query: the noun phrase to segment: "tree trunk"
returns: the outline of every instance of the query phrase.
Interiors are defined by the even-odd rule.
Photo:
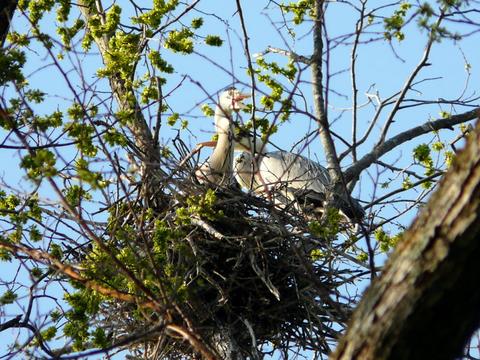
[[[387,263],[382,275],[371,285],[354,313],[347,331],[330,360],[343,359],[453,359],[462,355],[464,349],[473,332],[477,329],[480,319],[480,289],[479,285],[480,265],[480,120],[475,132],[469,136],[466,148],[462,151],[440,184],[438,189],[401,241]]]
[[[140,164],[140,173],[142,176],[142,188],[141,193],[143,198],[152,206],[155,205],[150,201],[160,198],[163,192],[158,191],[159,187],[166,175],[160,166],[161,160],[160,149],[158,145],[158,139],[151,133],[148,123],[143,114],[139,103],[132,89],[125,86],[125,81],[118,75],[114,75],[109,78],[112,93],[117,102],[119,109],[132,112],[132,119],[128,123],[128,128],[132,134],[134,143],[136,148],[134,152],[138,156]],[[102,24],[105,24],[105,14],[100,2],[90,3],[85,0],[79,0],[79,10],[83,15],[87,23],[95,16],[100,16]],[[94,38],[104,62],[104,64],[108,64],[109,42],[111,35],[104,35]],[[142,51],[142,39],[138,45],[138,52]],[[160,123],[155,126],[159,127]]]
[[[239,347],[237,343],[233,337],[231,332],[228,326],[219,326],[218,331],[212,337],[211,343],[216,352],[222,360],[243,360],[244,358]]]
[[[3,48],[5,40],[9,30],[11,20],[18,3],[18,0],[3,0],[0,6],[0,48]]]

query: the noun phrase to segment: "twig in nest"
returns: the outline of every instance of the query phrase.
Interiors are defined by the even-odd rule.
[[[242,319],[240,320],[244,323],[248,330],[249,331],[252,342],[252,351],[251,355],[252,359],[257,360],[261,359],[260,358],[257,348],[257,343],[254,331],[250,323],[247,319]]]
[[[209,224],[205,222],[205,221],[201,219],[196,217],[192,217],[190,222],[194,225],[201,227],[203,229],[212,236],[218,240],[224,240],[225,236],[218,231]]]
[[[256,263],[254,255],[251,251],[249,254],[249,256],[252,268],[257,275],[266,286],[270,292],[274,295],[277,300],[280,301],[280,294],[277,288],[273,285],[268,276],[265,272],[260,269]]]

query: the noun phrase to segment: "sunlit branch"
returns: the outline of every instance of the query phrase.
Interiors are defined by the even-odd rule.
[[[344,172],[345,180],[350,182],[357,176],[376,161],[383,155],[400,145],[421,135],[442,129],[452,129],[453,126],[477,118],[480,114],[480,108],[476,108],[476,109],[460,114],[443,119],[438,119],[424,123],[424,124],[403,132],[384,142],[374,147],[372,151],[364,156]]]
[[[384,142],[391,124],[394,120],[395,116],[407,93],[411,88],[412,84],[416,77],[423,68],[430,65],[428,61],[432,46],[435,41],[434,29],[430,33],[421,59],[408,78],[398,96],[392,109],[385,122],[378,141],[377,144],[378,146]],[[435,24],[435,28],[439,26],[442,20],[444,15],[443,10]]]

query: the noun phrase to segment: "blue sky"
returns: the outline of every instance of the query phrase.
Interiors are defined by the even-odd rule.
[[[204,117],[199,108],[202,103],[214,104],[208,97],[216,98],[217,93],[234,82],[242,90],[249,91],[250,79],[246,72],[247,62],[243,47],[243,35],[234,1],[224,1],[204,0],[199,3],[200,12],[193,12],[181,20],[187,26],[194,17],[205,16],[205,24],[200,31],[201,35],[218,34],[225,40],[224,46],[219,48],[204,46],[199,38],[196,48],[197,54],[186,56],[172,53],[162,47],[162,38],[150,39],[150,47],[158,49],[175,68],[175,73],[168,81],[163,92],[172,94],[166,99],[171,109],[190,121],[188,130],[181,130],[181,137],[192,147],[198,142],[210,139],[213,132],[212,119]],[[379,38],[379,34],[364,34],[361,39],[369,43],[360,46],[357,61],[358,104],[367,104],[359,110],[360,132],[368,126],[374,112],[366,94],[377,94],[382,100],[397,92],[421,57],[427,37],[413,23],[406,29],[404,42],[368,41]],[[432,65],[422,70],[418,79],[426,79],[406,97],[418,100],[456,99],[464,90],[469,95],[478,94],[480,55],[478,51],[478,35],[473,35],[457,44],[449,39],[434,45],[430,59]],[[295,29],[296,37],[292,39],[284,29],[279,32],[276,27],[283,18],[273,5],[265,9],[266,1],[242,1],[249,38],[250,56],[255,61],[254,54],[261,53],[269,46],[292,50],[298,54],[309,55],[312,51],[310,30],[312,24],[308,22]],[[330,119],[338,118],[333,125],[333,130],[350,140],[351,116],[351,81],[349,72],[351,47],[342,45],[332,50],[329,62],[329,73],[336,74],[330,80],[329,111]],[[30,84],[48,93],[47,101],[36,109],[40,112],[49,112],[72,102],[73,96],[63,76],[43,49],[32,46],[27,68]],[[96,70],[101,63],[95,49],[89,55],[66,56],[64,60],[57,60],[74,83],[83,75],[86,82],[98,86],[98,90],[106,90],[106,84],[95,77]],[[271,139],[276,145],[288,150],[309,131],[315,129],[315,124],[303,114],[293,114],[289,122],[283,124]],[[440,116],[441,111],[456,112],[448,106],[433,104],[420,108],[413,108],[400,111],[391,130],[392,135]],[[356,13],[348,3],[333,2],[329,5],[326,25],[331,38],[353,32],[355,28]],[[10,186],[30,190],[34,187],[24,179],[24,173],[18,169],[18,154],[14,151],[2,150],[5,161],[0,164],[0,174]],[[412,161],[411,150],[421,141],[429,141],[433,136],[425,136],[406,145],[381,159],[386,162],[395,163],[399,167],[408,167]],[[297,105],[307,112],[313,112],[310,84],[310,73],[308,69],[303,73],[299,89],[305,94],[305,105],[300,97],[296,97]],[[373,194],[375,170],[371,168],[371,177],[366,172],[354,193],[367,202]],[[323,163],[323,153],[319,140],[314,140],[304,154]],[[177,133],[178,125],[170,129],[166,124],[161,131],[161,142],[168,144]],[[371,138],[359,150],[360,154],[367,153],[378,138],[381,126],[376,126]],[[12,28],[20,32],[25,29],[25,20],[17,15]],[[47,16],[42,24],[54,33],[56,24],[53,16]],[[268,54],[264,59],[283,63],[287,60],[282,55]],[[41,189],[44,197],[55,202],[55,196],[46,185]],[[406,227],[416,213],[412,211],[401,220]],[[457,134],[448,130],[440,134],[441,139],[452,138]],[[386,3],[381,1],[368,2],[367,10]],[[391,14],[399,5],[383,9],[383,14]],[[465,58],[471,66],[469,78],[465,65]],[[385,190],[378,189],[377,196],[394,189],[390,188]],[[385,210],[385,217],[396,212],[390,208]],[[202,158],[208,156],[210,149],[202,150]],[[386,173],[381,175],[382,180],[394,175]],[[56,55],[62,50],[56,46],[53,51]],[[2,263],[2,279],[7,270]],[[123,17],[128,18],[131,14],[124,10]],[[207,93],[197,86],[194,82],[199,82]],[[350,160],[346,159],[342,165],[349,166]],[[465,25],[456,25],[461,32]],[[381,26],[375,26],[375,31],[381,31]],[[242,114],[243,119],[248,119],[248,114]],[[284,82],[288,90],[292,85]],[[140,66],[138,74],[145,70]],[[75,154],[65,153],[68,158]],[[410,196],[418,190],[411,190]],[[387,110],[381,117],[386,118]],[[126,0],[119,4],[129,4]],[[234,74],[235,82],[230,73]]]

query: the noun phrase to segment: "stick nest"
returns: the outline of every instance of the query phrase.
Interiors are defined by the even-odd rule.
[[[289,349],[308,349],[320,354],[327,353],[347,320],[354,302],[354,296],[348,296],[348,285],[364,272],[343,255],[344,247],[335,236],[328,238],[312,234],[311,228],[301,214],[278,210],[266,201],[233,188],[213,189],[200,185],[186,172],[172,177],[153,193],[139,195],[137,200],[121,202],[111,210],[108,239],[112,246],[129,261],[129,267],[162,306],[162,311],[142,308],[141,303],[149,297],[126,280],[117,289],[138,294],[138,304],[124,303],[114,299],[102,302],[98,322],[112,337],[123,340],[131,353],[151,358],[195,358],[197,352],[185,338],[168,330],[167,324],[180,324],[221,358],[233,353],[257,358],[275,350],[281,350],[287,357]],[[97,270],[106,276],[122,276],[114,273],[107,260],[99,264],[98,254],[91,256],[99,249],[94,249],[87,256],[87,263],[96,259]]]

